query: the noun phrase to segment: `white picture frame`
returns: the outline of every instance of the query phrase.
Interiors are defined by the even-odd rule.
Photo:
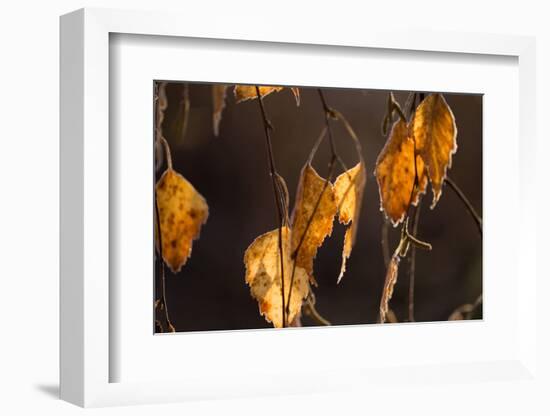
[[[235,34],[230,21],[207,27],[188,18],[183,26],[182,17],[172,13],[83,9],[61,17],[61,315],[61,384],[60,395],[65,400],[85,407],[190,400],[199,398],[236,397],[290,393],[335,391],[366,388],[384,390],[382,379],[389,383],[396,378],[405,384],[459,381],[473,383],[501,380],[536,383],[536,323],[531,317],[536,315],[536,304],[532,289],[536,284],[535,253],[526,242],[535,242],[535,217],[527,213],[534,203],[530,176],[535,166],[535,40],[528,37],[463,33],[425,33],[420,31],[404,32],[394,28],[366,29],[359,34],[351,30],[328,34],[321,28],[303,33],[297,28],[288,27],[282,32],[279,25],[267,23],[244,34]],[[514,303],[513,345],[494,360],[481,359],[458,363],[447,362],[444,356],[436,363],[421,359],[402,367],[368,365],[355,368],[335,364],[290,380],[287,374],[265,371],[266,380],[259,384],[254,377],[260,374],[250,369],[249,379],[222,371],[214,377],[207,372],[178,380],[163,379],[152,381],[111,382],[113,361],[121,359],[111,347],[111,311],[115,310],[109,278],[111,270],[110,246],[110,173],[113,169],[109,148],[110,126],[110,38],[112,34],[121,34],[185,38],[222,39],[228,41],[277,42],[283,51],[286,45],[329,45],[334,48],[419,51],[443,54],[466,54],[474,60],[482,55],[505,56],[517,59],[519,94],[516,140],[519,146],[517,169],[517,204],[510,208],[517,217],[517,257],[513,273],[522,270],[522,278]],[[265,332],[273,342],[283,342],[291,337],[300,342],[322,333],[315,329],[304,332]],[[430,331],[410,325],[401,326],[385,336],[400,342],[405,335],[414,336],[414,331]],[[162,337],[165,345],[171,337]],[[347,337],[342,329],[338,336]],[[248,339],[258,334],[250,332]]]

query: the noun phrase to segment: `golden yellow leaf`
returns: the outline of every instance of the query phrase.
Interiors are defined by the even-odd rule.
[[[223,111],[225,107],[226,103],[225,104],[227,85],[216,84],[212,86],[213,110],[213,131],[215,136],[219,136],[219,125],[221,121]]]
[[[285,292],[284,301],[286,307],[290,296],[289,314],[286,319],[287,324],[293,322],[296,315],[300,312],[303,300],[309,292],[308,274],[302,267],[296,267],[292,288],[290,291],[290,284],[292,267],[291,252],[291,231],[287,225],[281,228],[281,239],[283,250],[283,268],[281,272],[281,259],[279,247],[279,228],[264,234],[255,239],[245,252],[244,259],[246,270],[245,281],[250,286],[252,296],[258,301],[260,314],[264,316],[268,322],[272,322],[275,327],[279,328],[283,326],[283,306],[282,283],[283,279]]]
[[[326,237],[331,235],[333,226],[334,217],[337,211],[337,206],[332,184],[318,175],[309,162],[302,169],[296,196],[296,200],[292,216],[292,230],[291,253],[296,256],[296,265],[305,269],[310,278],[311,282],[315,284],[313,273],[313,261],[319,248]]]
[[[236,85],[234,89],[234,93],[235,97],[237,103],[251,99],[257,98],[256,86],[252,85]],[[262,98],[274,92],[282,91],[283,87],[277,86],[258,86],[260,94]]]
[[[355,241],[362,201],[363,190],[365,186],[366,178],[364,163],[360,161],[357,165],[343,173],[336,179],[334,186],[334,191],[337,203],[338,211],[338,218],[340,223],[348,226],[345,233],[341,270],[338,279],[339,283],[346,269],[346,260],[350,257],[351,251]]]
[[[248,100],[257,98],[256,86],[244,85],[236,85],[234,89],[234,93],[237,104],[238,103]],[[258,86],[260,93],[260,95],[262,98],[272,93],[281,91],[285,87],[275,86]],[[295,87],[291,87],[290,89],[295,99],[297,107],[300,105],[300,92],[299,88]]]
[[[441,195],[442,185],[446,176],[446,170],[451,167],[452,159],[452,155],[457,151],[457,144],[456,140],[457,130],[454,116],[450,108],[444,98],[441,94],[431,94],[424,99],[416,109],[412,123],[412,130],[416,144],[417,153],[422,159],[425,164],[432,187],[433,195],[432,208],[436,205]]]
[[[156,185],[156,197],[158,207],[163,259],[173,272],[178,272],[185,263],[191,254],[192,242],[199,237],[201,227],[206,221],[208,217],[208,206],[203,196],[198,193],[189,181],[169,167],[163,174]]]
[[[392,296],[394,287],[397,280],[398,274],[398,270],[400,258],[396,253],[392,257],[387,269],[383,291],[379,309],[379,320],[381,324],[385,322],[389,312],[389,302]]]
[[[392,127],[389,137],[376,162],[375,175],[377,179],[381,204],[381,209],[391,221],[394,226],[402,221],[411,203],[415,205],[419,202],[420,195],[424,193],[427,185],[427,180],[424,163],[421,157],[417,156],[415,167],[414,148],[414,140],[410,137],[408,125],[400,118]],[[415,179],[415,168],[418,174],[419,185],[412,196]]]

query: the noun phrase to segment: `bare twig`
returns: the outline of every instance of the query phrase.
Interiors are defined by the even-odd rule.
[[[278,239],[281,274],[282,322],[283,328],[287,326],[287,319],[285,305],[285,292],[284,267],[282,232],[283,224],[286,219],[282,217],[285,208],[282,205],[284,197],[281,190],[278,178],[279,176],[276,169],[274,160],[271,137],[271,131],[273,128],[266,114],[258,85],[256,86],[257,102],[258,100],[264,126],[268,159],[269,169],[272,182],[274,195],[278,218]]]
[[[482,220],[471,203],[462,191],[454,181],[448,176],[445,179],[445,181],[451,188],[463,203],[467,209],[478,228],[481,237],[482,235]]]
[[[183,144],[188,126],[189,118],[190,105],[189,90],[189,84],[184,82],[181,92],[181,96],[178,109],[181,113],[181,124],[178,132],[177,128],[176,131],[178,133],[178,141],[179,145]],[[177,123],[175,127],[178,127]]]
[[[467,313],[466,318],[466,319],[471,320],[475,311],[480,305],[481,307],[483,296],[482,298],[482,294],[480,294],[473,304],[471,310]]]
[[[162,238],[160,224],[160,215],[155,190],[155,203],[156,227],[158,242],[159,259],[161,270],[161,289],[160,310],[164,309],[167,326],[170,332],[176,332],[175,327],[173,326],[169,316],[167,300],[166,299],[166,284],[165,269],[162,245]],[[172,169],[172,162],[170,150],[168,143],[162,134],[162,121],[164,117],[163,111],[166,105],[166,103],[159,105],[159,94],[160,92],[164,93],[165,84],[161,84],[160,87],[156,87],[155,94],[155,140],[163,145],[166,153],[166,160],[168,168]]]
[[[160,302],[160,308],[164,309],[166,321],[168,328],[170,332],[176,332],[175,328],[172,323],[169,316],[167,299],[166,296],[166,285],[165,268],[162,247],[162,238],[160,226],[159,211],[158,204],[156,198],[155,199],[156,223],[158,239],[158,246],[161,268],[161,288],[162,292]]]
[[[332,157],[335,157],[341,167],[344,171],[348,170],[345,164],[340,156],[338,155],[334,141],[331,127],[330,122],[330,118],[335,118],[334,114],[334,110],[328,106],[322,90],[318,87],[318,92],[323,107],[324,113],[325,123],[328,133],[329,140],[331,153]]]
[[[409,259],[409,282],[408,305],[408,316],[409,322],[415,322],[414,313],[414,300],[415,278],[416,254],[416,247],[417,246],[413,245]],[[420,214],[420,200],[419,203],[415,208],[415,212],[413,224],[413,234],[417,236],[418,230],[418,226]]]
[[[482,294],[480,294],[473,303],[469,304],[465,304],[460,306],[453,311],[447,320],[472,320],[474,313],[477,309],[482,303]]]
[[[388,267],[390,260],[389,237],[388,235],[389,231],[389,223],[385,218],[382,225],[381,234],[381,241],[384,264],[386,268]]]
[[[330,326],[331,322],[326,319],[319,314],[315,307],[315,303],[314,298],[313,299],[311,295],[306,298],[306,303],[304,309],[304,314],[312,318],[317,324],[325,326]]]

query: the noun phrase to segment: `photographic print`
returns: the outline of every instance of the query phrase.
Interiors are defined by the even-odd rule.
[[[482,319],[482,95],[432,91],[404,91],[200,83],[154,80],[154,214],[155,298],[151,300],[155,317],[154,333],[446,321]]]

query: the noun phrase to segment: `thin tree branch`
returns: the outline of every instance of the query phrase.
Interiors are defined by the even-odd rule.
[[[480,294],[476,300],[472,305],[472,307],[465,317],[467,318],[465,319],[471,320],[475,311],[482,303],[482,294]]]
[[[478,228],[480,236],[482,236],[482,220],[471,203],[456,183],[448,176],[445,179],[445,181],[451,188],[463,203],[467,209]]]
[[[386,268],[388,267],[390,260],[389,237],[389,223],[385,218],[382,225],[381,234],[381,241],[384,264]]]
[[[167,300],[166,299],[166,286],[165,269],[162,245],[162,237],[160,225],[160,215],[155,189],[155,198],[156,228],[158,239],[158,247],[161,272],[161,298],[160,300],[161,310],[164,309],[167,326],[170,332],[176,332],[175,328],[172,324],[169,316]],[[168,168],[172,169],[172,160],[169,146],[162,134],[162,122],[164,117],[163,110],[159,104],[159,94],[161,90],[164,93],[165,84],[161,84],[160,88],[155,84],[155,140],[156,140],[163,145],[166,153],[166,160]]]
[[[189,83],[184,83],[182,88],[180,101],[179,104],[179,109],[181,112],[182,119],[181,120],[181,126],[179,131],[176,130],[177,133],[179,133],[178,138],[178,143],[179,145],[183,144],[188,126],[189,120],[190,103],[189,92]]]
[[[334,141],[331,127],[330,122],[330,118],[334,118],[334,111],[328,106],[322,90],[322,89],[318,88],[318,93],[320,97],[324,112],[325,122],[328,133],[329,140],[331,153],[332,157],[336,157],[336,159],[343,170],[346,171],[348,170],[345,163],[343,162],[342,158],[338,155]]]
[[[329,321],[319,314],[315,307],[315,303],[310,295],[306,299],[306,304],[304,310],[304,314],[312,318],[317,324],[325,326],[331,326],[331,322]]]
[[[278,179],[277,180],[278,174],[275,165],[272,146],[271,135],[272,125],[267,117],[261,96],[260,91],[258,86],[255,86],[258,101],[263,121],[265,134],[269,168],[273,189],[278,218],[278,241],[281,273],[282,325],[283,328],[287,326],[287,320],[285,306],[285,292],[284,269],[282,230],[284,220],[283,215],[284,208],[282,206],[282,200],[283,198]]]
[[[161,268],[161,290],[162,292],[160,301],[161,305],[161,309],[164,309],[166,321],[168,328],[170,332],[177,332],[171,321],[169,316],[167,299],[166,296],[166,285],[165,268],[163,255],[162,244],[162,238],[160,226],[160,217],[158,205],[155,194],[155,201],[156,221],[158,240],[158,246]]]
[[[409,282],[408,305],[408,316],[409,322],[415,322],[414,313],[414,301],[415,279],[416,253],[416,245],[413,245],[410,255],[409,260]],[[413,223],[413,235],[417,236],[418,230],[418,226],[420,215],[420,200],[418,204],[415,208],[415,213]]]

